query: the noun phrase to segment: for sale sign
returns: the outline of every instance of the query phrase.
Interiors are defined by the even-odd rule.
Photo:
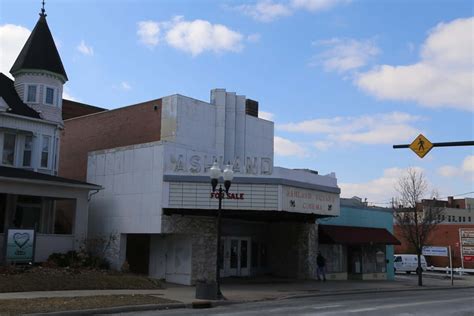
[[[474,229],[472,229],[460,228],[459,232],[460,240],[460,246],[461,256],[463,257],[463,261],[468,262],[474,262]]]

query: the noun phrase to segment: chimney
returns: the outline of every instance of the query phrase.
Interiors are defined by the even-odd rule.
[[[452,196],[448,196],[448,207],[453,208],[454,206],[454,197]]]
[[[245,109],[245,113],[248,115],[256,117],[258,117],[258,102],[254,100],[250,99],[246,99]]]

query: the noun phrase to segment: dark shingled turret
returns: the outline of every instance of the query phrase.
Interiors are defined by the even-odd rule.
[[[46,20],[46,14],[42,12],[38,21],[27,41],[16,60],[11,69],[10,72],[13,76],[22,70],[34,69],[35,70],[45,70],[59,75],[63,77],[64,81],[68,80],[67,76]]]

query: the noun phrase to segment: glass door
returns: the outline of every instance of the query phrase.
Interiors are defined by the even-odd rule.
[[[222,276],[248,276],[250,273],[250,262],[251,258],[250,249],[250,238],[234,237],[225,237],[222,241],[224,257],[223,258],[223,265],[224,269],[220,271]]]

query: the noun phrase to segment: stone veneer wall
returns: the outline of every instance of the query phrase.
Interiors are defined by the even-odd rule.
[[[191,283],[195,284],[197,280],[215,280],[216,276],[216,271],[215,267],[216,259],[216,219],[212,217],[196,217],[176,215],[170,216],[162,216],[162,231],[167,234],[171,233],[191,235],[192,245],[192,254],[191,258],[192,262]]]
[[[291,223],[285,222],[283,223],[275,223],[269,224],[268,235],[268,260],[272,274],[277,276],[297,278],[303,279],[314,278],[316,270],[316,258],[318,241],[317,238],[317,225],[310,223]]]

